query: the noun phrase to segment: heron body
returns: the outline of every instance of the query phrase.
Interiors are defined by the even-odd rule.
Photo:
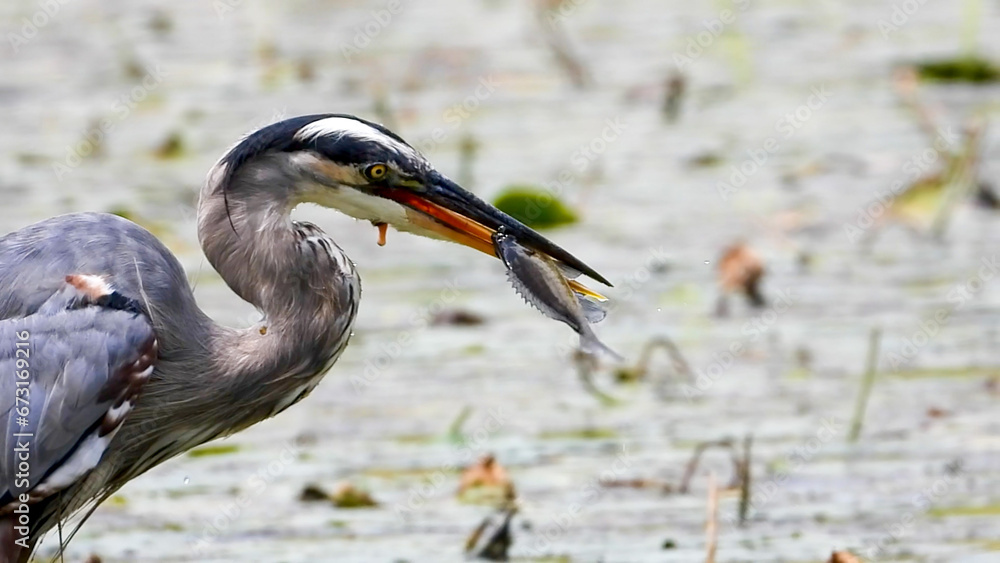
[[[0,237],[0,404],[6,408],[0,455],[0,561],[27,561],[42,534],[77,511],[94,508],[130,480],[158,464],[206,441],[232,434],[280,412],[307,396],[346,347],[360,300],[360,279],[351,260],[319,227],[289,217],[295,206],[309,201],[379,224],[425,236],[453,241],[493,254],[490,235],[501,227],[529,247],[605,283],[602,277],[564,250],[450,182],[399,137],[378,125],[351,116],[326,114],[294,118],[260,129],[241,140],[211,169],[198,201],[198,235],[206,257],[234,292],[264,313],[261,323],[239,330],[217,324],[199,309],[181,264],[152,234],[128,220],[108,214],[80,213],[52,218]],[[12,374],[20,364],[26,366],[28,418],[17,415],[23,405]],[[30,449],[30,469],[26,478],[15,449]],[[28,526],[18,526],[23,504],[28,506]],[[31,434],[30,443],[19,442],[15,434]],[[31,357],[21,359],[18,350],[27,347]]]

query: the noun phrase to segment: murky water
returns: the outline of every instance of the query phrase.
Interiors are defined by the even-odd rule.
[[[616,309],[597,329],[608,344],[633,359],[653,335],[672,337],[703,380],[685,387],[678,381],[615,386],[605,370],[596,383],[622,403],[606,407],[583,390],[565,353],[576,335],[521,304],[503,278],[501,265],[461,248],[390,232],[387,247],[376,247],[376,230],[323,209],[301,209],[297,214],[321,225],[357,260],[365,293],[352,345],[312,397],[279,417],[225,441],[232,453],[175,459],[127,486],[88,522],[70,548],[69,560],[97,553],[106,561],[458,561],[465,537],[489,509],[457,502],[455,468],[489,451],[508,468],[523,502],[512,557],[540,561],[695,561],[703,558],[707,470],[727,483],[732,470],[726,453],[710,451],[688,494],[594,485],[602,479],[678,481],[697,442],[754,434],[752,511],[747,526],[735,528],[736,492],[722,495],[719,561],[821,561],[840,548],[877,560],[990,561],[1000,558],[1000,448],[998,420],[1000,283],[978,274],[1000,249],[996,214],[963,204],[941,243],[890,225],[870,248],[851,241],[845,228],[897,179],[913,180],[905,166],[931,145],[892,90],[891,73],[899,63],[976,46],[981,55],[1000,56],[1000,7],[994,2],[928,0],[892,30],[894,4],[884,1],[564,2],[560,21],[595,82],[589,90],[574,90],[554,60],[528,1],[406,2],[314,2],[100,2],[79,0],[42,19],[35,1],[0,5],[0,28],[24,39],[1,49],[0,95],[6,133],[0,136],[0,230],[8,231],[54,214],[82,210],[125,210],[159,234],[187,265],[203,308],[222,322],[246,326],[256,314],[232,295],[197,250],[192,205],[205,171],[240,134],[281,117],[329,110],[375,117],[380,97],[396,130],[421,147],[444,172],[459,176],[459,143],[469,134],[479,145],[470,188],[487,197],[514,182],[554,183],[585,220],[550,235],[615,282]],[[744,238],[766,258],[769,308],[755,314],[737,302],[729,319],[714,319],[715,262],[724,245]],[[959,131],[967,116],[1000,111],[1000,87],[934,86],[920,90],[939,123]],[[883,328],[881,366],[858,443],[846,440],[872,327]],[[331,487],[344,479],[370,490],[381,507],[350,511],[297,500],[306,482]],[[682,54],[688,89],[676,124],[661,119],[662,86]],[[488,320],[477,327],[427,326],[426,318],[439,308],[472,310]],[[994,126],[983,141],[982,176],[1000,185],[1000,135]],[[467,405],[466,446],[447,440],[448,427]],[[749,171],[745,183],[720,197],[719,182],[732,182],[733,166]],[[46,20],[29,39],[22,18]],[[659,359],[651,377],[662,380],[669,364]],[[927,324],[944,309],[947,323]]]

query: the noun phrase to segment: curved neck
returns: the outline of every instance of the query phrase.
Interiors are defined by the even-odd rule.
[[[219,181],[219,171],[214,169],[201,193],[198,216],[199,239],[208,260],[234,292],[265,314],[263,324],[245,331],[222,331],[217,356],[230,363],[228,371],[236,370],[244,377],[264,382],[284,378],[297,379],[322,373],[346,344],[360,297],[360,284],[352,263],[328,236],[314,225],[292,222],[290,213],[298,200],[295,180],[280,163],[262,159],[244,165],[232,179],[224,197]]]
[[[199,199],[198,220],[198,236],[207,259],[234,292],[272,318],[279,317],[288,312],[287,302],[291,297],[286,290],[289,274],[300,259],[290,214],[293,204],[289,193],[280,189],[271,191],[253,189],[224,192],[212,182],[211,176]],[[284,185],[287,179],[276,177],[271,180],[279,186]]]

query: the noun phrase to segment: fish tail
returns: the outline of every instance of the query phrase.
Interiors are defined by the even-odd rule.
[[[611,357],[618,362],[624,362],[624,358],[619,354],[599,340],[595,333],[587,327],[587,329],[580,332],[580,347],[583,352],[592,355],[598,355],[603,353]]]

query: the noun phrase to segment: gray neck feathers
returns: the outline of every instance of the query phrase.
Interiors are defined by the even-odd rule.
[[[271,380],[286,376],[294,379],[314,375],[317,370],[325,369],[345,345],[360,297],[360,285],[351,263],[334,242],[315,226],[291,222],[289,214],[300,198],[300,188],[306,182],[297,175],[292,156],[288,153],[269,153],[244,164],[232,176],[224,198],[219,179],[225,176],[220,167],[212,171],[202,191],[199,206],[199,237],[207,258],[234,292],[263,312],[266,318],[261,326],[225,335],[219,345],[231,347],[219,353],[245,374],[248,369],[255,379]]]

